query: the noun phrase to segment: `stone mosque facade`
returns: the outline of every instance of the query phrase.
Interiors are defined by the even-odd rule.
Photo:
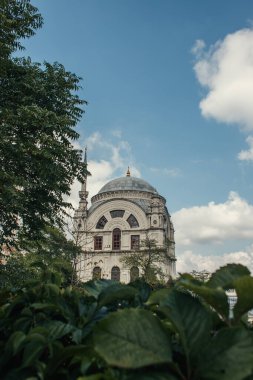
[[[77,273],[81,281],[86,281],[96,278],[112,279],[125,283],[129,282],[137,277],[141,276],[141,269],[136,267],[128,268],[120,260],[123,255],[130,255],[143,249],[141,242],[147,238],[155,240],[157,248],[164,250],[166,260],[158,263],[167,279],[176,277],[176,267],[174,230],[170,215],[167,209],[165,198],[158,193],[156,189],[143,179],[132,177],[128,169],[125,177],[114,179],[103,186],[98,193],[91,198],[91,205],[88,209],[87,177],[83,182],[79,194],[79,206],[75,211],[74,219],[75,233],[83,250],[83,255],[77,264]],[[85,161],[87,164],[87,157],[85,151]]]

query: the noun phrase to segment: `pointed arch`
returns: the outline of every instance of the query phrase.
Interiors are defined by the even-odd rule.
[[[112,249],[115,250],[120,250],[121,248],[121,230],[119,228],[115,228],[112,233]]]
[[[101,279],[101,268],[97,266],[93,268],[92,277],[92,279],[96,280]]]
[[[112,266],[111,273],[111,279],[115,281],[120,281],[120,268],[118,266],[114,266],[113,268]]]

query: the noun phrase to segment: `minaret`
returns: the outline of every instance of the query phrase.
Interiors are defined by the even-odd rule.
[[[85,224],[87,217],[87,207],[88,203],[87,199],[88,197],[87,184],[87,174],[86,174],[82,183],[81,184],[81,191],[79,191],[79,205],[75,212],[74,217],[76,229],[80,230],[84,230]],[[85,147],[84,159],[84,163],[87,169],[87,147]]]

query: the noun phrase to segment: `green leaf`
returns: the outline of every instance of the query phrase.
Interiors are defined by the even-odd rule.
[[[82,345],[76,345],[74,346],[69,346],[60,350],[59,351],[48,363],[47,370],[47,374],[50,375],[54,374],[57,369],[62,363],[63,362],[70,358],[77,356],[83,357],[86,353],[88,350],[86,346]]]
[[[151,286],[142,279],[139,278],[133,282],[130,283],[131,287],[133,287],[138,290],[138,295],[137,293],[136,299],[137,299],[139,304],[141,304],[145,303],[148,299],[150,295],[152,290]]]
[[[38,303],[34,303],[30,306],[34,309],[37,310],[46,310],[57,311],[58,309],[58,308],[55,304],[51,303],[44,303],[36,302]]]
[[[99,279],[101,280],[93,280],[89,281],[84,284],[83,283],[83,287],[86,292],[88,296],[92,296],[96,299],[98,299],[99,296],[102,291],[116,282],[109,280]]]
[[[246,313],[253,308],[253,277],[248,276],[244,276],[239,278],[234,281],[234,286],[238,298],[237,302],[234,307],[233,311],[234,315],[234,319],[237,321]]]
[[[103,289],[98,298],[98,306],[101,307],[118,301],[129,300],[133,299],[137,293],[137,290],[130,286],[118,283],[115,283],[104,289]]]
[[[6,349],[5,347],[6,352],[12,352],[13,355],[15,355],[23,345],[24,342],[26,338],[26,335],[21,331],[15,331],[10,337],[6,345]]]
[[[48,337],[52,340],[59,339],[66,335],[75,331],[76,329],[76,327],[70,324],[67,324],[63,322],[59,321],[50,321],[49,323],[45,325],[48,331]]]
[[[137,380],[135,379],[142,380],[176,380],[179,378],[169,373],[168,374],[168,370],[165,371],[153,370],[149,368],[149,369],[144,372],[143,371],[139,372],[136,371],[132,374],[126,376],[126,380]]]
[[[84,376],[78,377],[77,380],[105,380],[106,378],[104,374],[98,373],[99,374],[95,374]]]
[[[222,288],[218,288],[216,289],[205,286],[205,283],[201,283],[197,284],[197,282],[193,280],[193,281],[182,276],[183,277],[179,280],[179,284],[185,288],[193,292],[204,299],[207,303],[208,304],[213,308],[226,320],[228,320],[229,316],[229,307],[228,298],[225,292]]]
[[[31,366],[41,355],[45,348],[47,344],[46,338],[40,334],[36,333],[34,333],[27,337],[27,339],[28,343],[26,345],[24,350],[23,357],[22,366],[24,367]]]
[[[196,359],[199,352],[209,339],[211,324],[211,315],[207,310],[200,302],[200,301],[189,294],[178,291],[175,289],[163,289],[155,293],[153,297],[151,295],[149,302],[158,301],[161,311],[163,312],[173,325],[175,329],[179,334],[187,360],[188,370],[190,367],[190,358]]]
[[[212,274],[211,278],[210,279],[205,285],[211,288],[216,288],[220,287],[226,290],[233,288],[233,283],[236,279],[246,275],[250,275],[250,272],[247,267],[244,266],[240,264],[227,264],[226,266],[222,267]]]
[[[253,365],[253,337],[252,333],[243,328],[235,327],[237,328],[227,328],[220,330],[217,334],[207,346],[203,346],[200,354],[198,366],[195,377],[196,379],[219,380],[242,380],[252,373]]]
[[[171,348],[170,339],[163,328],[161,322],[149,311],[138,309],[125,309],[113,313],[99,323],[94,331],[94,343],[95,349],[103,358],[108,364],[123,368],[137,368],[152,364],[167,363],[171,361]]]

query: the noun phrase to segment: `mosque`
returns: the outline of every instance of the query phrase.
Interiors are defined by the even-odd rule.
[[[141,275],[141,269],[137,267],[128,268],[120,261],[121,257],[143,249],[141,242],[147,238],[155,240],[157,248],[165,252],[165,258],[159,265],[166,279],[176,277],[176,264],[175,251],[174,230],[170,215],[167,209],[165,198],[158,193],[156,189],[143,179],[132,177],[129,168],[125,177],[113,179],[103,186],[98,193],[91,198],[91,205],[88,209],[87,176],[82,184],[79,193],[79,205],[74,214],[75,233],[83,250],[83,256],[78,263],[77,273],[81,281],[87,281],[93,278],[100,278],[111,279],[126,283]],[[85,162],[87,165],[87,154],[85,150]]]

